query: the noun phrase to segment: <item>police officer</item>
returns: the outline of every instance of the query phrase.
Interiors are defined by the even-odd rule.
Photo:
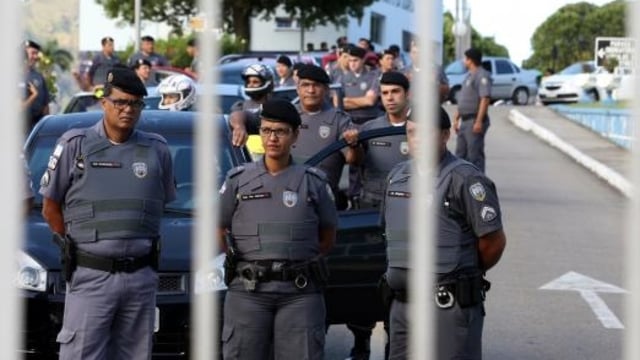
[[[141,38],[140,50],[135,53],[129,58],[128,63],[130,67],[135,65],[139,59],[143,59],[149,62],[151,67],[162,66],[168,66],[170,65],[167,59],[163,56],[155,52],[155,40],[152,36],[146,35]]]
[[[42,117],[49,114],[49,106],[50,98],[45,79],[41,73],[36,70],[36,65],[39,60],[39,56],[41,49],[40,45],[34,41],[29,40],[25,42],[26,59],[25,60],[25,83],[28,88],[32,84],[36,89],[37,95],[34,100],[28,103],[28,109],[26,109],[26,117],[27,119],[25,129],[28,134],[32,128]]]
[[[138,59],[135,63],[133,67],[132,67],[136,74],[140,79],[145,87],[150,87],[157,86],[158,84],[155,78],[151,73],[151,64],[148,60],[144,59]]]
[[[443,103],[448,99],[450,88],[448,78],[441,66],[434,63],[432,69],[435,73],[437,84],[437,90],[439,98],[439,103]],[[410,52],[411,65],[404,69],[404,73],[411,82],[418,76],[416,75],[420,72],[419,61],[419,49],[416,41],[414,39],[411,43]]]
[[[102,102],[105,117],[90,128],[68,130],[58,141],[40,183],[40,193],[44,196],[43,215],[64,251],[64,264],[67,283],[63,326],[56,339],[60,344],[60,359],[150,359],[155,316],[159,227],[164,204],[175,199],[175,193],[171,155],[165,139],[157,134],[140,131],[135,128],[144,104],[141,99],[146,93],[145,87],[130,68],[115,67],[107,73]]]
[[[440,108],[436,189],[433,199],[437,227],[436,236],[437,256],[436,267],[436,285],[434,291],[434,303],[427,304],[436,308],[437,359],[481,359],[481,339],[484,315],[484,298],[489,285],[483,278],[485,272],[499,261],[506,243],[505,235],[502,229],[501,213],[495,186],[488,178],[473,165],[452,155],[446,148],[451,126],[449,117],[444,109]],[[384,229],[387,241],[388,268],[386,274],[386,280],[393,294],[390,311],[390,360],[409,359],[407,351],[407,342],[410,319],[407,310],[409,258],[408,223],[411,194],[410,179],[415,168],[411,159],[395,167],[389,174],[381,216],[381,224]],[[416,123],[408,120],[406,130],[411,154],[416,150]]]
[[[473,48],[465,50],[464,65],[469,70],[459,94],[457,111],[455,112],[453,128],[457,135],[455,155],[476,165],[481,171],[485,173],[485,160],[484,143],[486,134],[490,124],[488,109],[490,101],[492,81],[490,73],[482,67],[482,54],[480,50]]]
[[[355,125],[358,127],[368,121],[376,118],[383,114],[378,107],[379,89],[379,76],[377,71],[367,69],[364,60],[367,51],[360,47],[354,46],[349,48],[349,70],[342,79],[342,87],[344,92],[344,96],[343,100],[344,108],[351,117]],[[350,166],[349,171],[349,196],[351,200],[352,207],[358,207],[361,184],[361,180],[359,174],[360,169],[354,166]]]
[[[276,85],[277,87],[294,86],[297,84],[293,77],[293,72],[292,67],[293,65],[291,60],[288,56],[284,55],[280,55],[276,60],[276,72],[279,78],[279,79]]]
[[[328,253],[335,241],[337,216],[332,193],[322,170],[294,163],[289,152],[299,133],[300,117],[294,106],[285,100],[274,99],[266,102],[262,107],[260,132],[265,150],[264,157],[255,162],[230,170],[220,191],[221,203],[220,234],[229,236],[223,247],[232,248],[237,261],[234,272],[235,278],[228,282],[229,290],[225,298],[222,337],[224,359],[260,360],[269,358],[272,352],[275,360],[290,359],[324,360],[325,308],[322,285],[328,278],[320,255]]]
[[[370,140],[364,144],[364,153],[362,169],[362,189],[360,195],[361,207],[377,207],[382,200],[386,177],[392,168],[408,158],[408,144],[405,136],[389,136]],[[404,126],[408,115],[410,111],[409,94],[410,84],[406,76],[399,72],[392,71],[382,74],[380,81],[380,88],[381,100],[387,113],[362,125],[359,130],[360,132],[370,130],[392,126]]]
[[[93,58],[91,66],[88,72],[88,81],[91,86],[95,86],[104,84],[108,70],[114,66],[121,64],[120,60],[114,53],[114,40],[110,37],[104,37],[101,41],[102,51]]]

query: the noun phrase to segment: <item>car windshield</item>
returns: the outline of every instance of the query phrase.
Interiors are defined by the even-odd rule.
[[[573,75],[585,73],[591,73],[595,70],[593,66],[589,63],[575,63],[562,70],[559,74],[564,75]]]
[[[462,61],[457,60],[449,64],[445,69],[445,73],[449,75],[462,74],[463,74],[467,72],[467,70],[462,62]]]
[[[177,196],[175,200],[165,206],[169,210],[184,212],[191,212],[194,208],[193,189],[194,191],[193,168],[193,138],[190,133],[172,134],[159,132],[166,139],[169,146],[173,162]],[[32,182],[36,188],[36,197],[34,201],[36,206],[42,206],[42,196],[37,193],[37,184],[40,184],[40,179],[46,169],[48,161],[59,136],[38,136],[31,147],[30,153],[26,154]],[[229,148],[223,146],[218,155],[217,159],[212,157],[212,167],[216,172],[218,184],[222,184],[225,175],[232,165],[232,155]]]

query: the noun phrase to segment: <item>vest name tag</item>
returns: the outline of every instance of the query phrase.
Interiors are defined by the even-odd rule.
[[[307,124],[300,124],[299,128],[300,127],[302,129],[308,129],[309,127],[309,125]]]
[[[369,143],[373,146],[378,146],[389,147],[391,146],[391,142],[379,141],[374,140]]]
[[[104,161],[91,161],[91,166],[95,168],[120,168],[122,167],[122,163],[118,162]]]
[[[390,197],[411,198],[411,194],[410,192],[396,191],[388,191],[387,195]]]
[[[254,200],[271,198],[271,194],[270,192],[266,192],[264,193],[260,193],[244,194],[240,196],[240,199],[244,201],[247,200]]]

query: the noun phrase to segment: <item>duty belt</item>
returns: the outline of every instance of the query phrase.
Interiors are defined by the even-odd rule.
[[[461,115],[462,121],[473,120],[476,118],[477,114],[470,114],[466,115]]]
[[[452,281],[439,282],[435,287],[434,298],[437,308],[446,309],[453,307],[456,302],[463,308],[475,305],[485,300],[485,294],[490,288],[491,283],[478,274],[471,276],[464,276]],[[393,290],[394,300],[404,303],[408,302],[408,292],[405,290]]]
[[[76,262],[78,266],[104,271],[112,273],[121,272],[132,273],[148,266],[151,266],[153,258],[152,254],[148,254],[144,256],[140,257],[111,258],[98,256],[77,250],[76,257]]]
[[[298,263],[287,261],[269,260],[267,261],[240,262],[237,267],[237,272],[239,276],[243,281],[247,291],[251,291],[255,290],[255,285],[260,282],[279,281],[293,281],[295,286],[300,289],[306,288],[309,281],[308,262],[302,262]]]

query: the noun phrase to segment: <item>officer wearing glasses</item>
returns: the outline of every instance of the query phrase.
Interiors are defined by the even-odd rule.
[[[420,305],[432,306],[436,308],[437,359],[445,360],[462,359],[481,360],[481,341],[484,317],[484,298],[490,284],[484,279],[484,273],[498,262],[505,247],[506,241],[501,219],[501,212],[495,185],[476,166],[451,154],[445,146],[450,136],[451,121],[445,110],[441,108],[436,122],[439,132],[428,136],[437,136],[438,152],[438,161],[432,205],[436,216],[436,240],[437,257],[435,272],[434,302]],[[384,229],[387,242],[388,267],[385,275],[392,297],[390,308],[390,360],[402,360],[411,358],[407,351],[407,342],[411,319],[408,313],[408,300],[409,244],[409,210],[412,197],[410,185],[423,169],[416,169],[413,158],[397,165],[388,175],[381,212],[381,224]],[[410,156],[414,154],[419,140],[416,131],[417,124],[408,118],[406,130]],[[424,121],[423,126],[431,125]]]
[[[165,138],[135,129],[145,102],[141,100],[147,91],[132,69],[116,66],[107,72],[102,105],[105,117],[90,128],[72,129],[63,134],[56,145],[40,184],[40,193],[44,196],[43,215],[54,234],[54,239],[62,249],[66,291],[65,308],[62,328],[57,337],[60,347],[60,360],[90,359],[150,359],[154,329],[156,293],[158,278],[156,271],[159,252],[159,226],[165,204],[176,198],[171,157]]]
[[[224,303],[224,323],[222,333],[224,360],[260,360],[270,358],[272,352],[274,360],[289,359],[324,360],[325,317],[326,313],[322,287],[329,277],[322,256],[328,253],[336,239],[337,215],[331,190],[323,171],[293,162],[290,149],[297,139],[301,122],[299,113],[292,104],[284,100],[272,99],[262,105],[259,133],[265,150],[264,156],[255,162],[230,170],[220,191],[221,214],[219,226],[220,238],[226,238],[222,245],[227,251],[227,259],[233,253],[235,264],[231,268],[225,265],[226,273],[234,275],[226,280],[229,289]]]

